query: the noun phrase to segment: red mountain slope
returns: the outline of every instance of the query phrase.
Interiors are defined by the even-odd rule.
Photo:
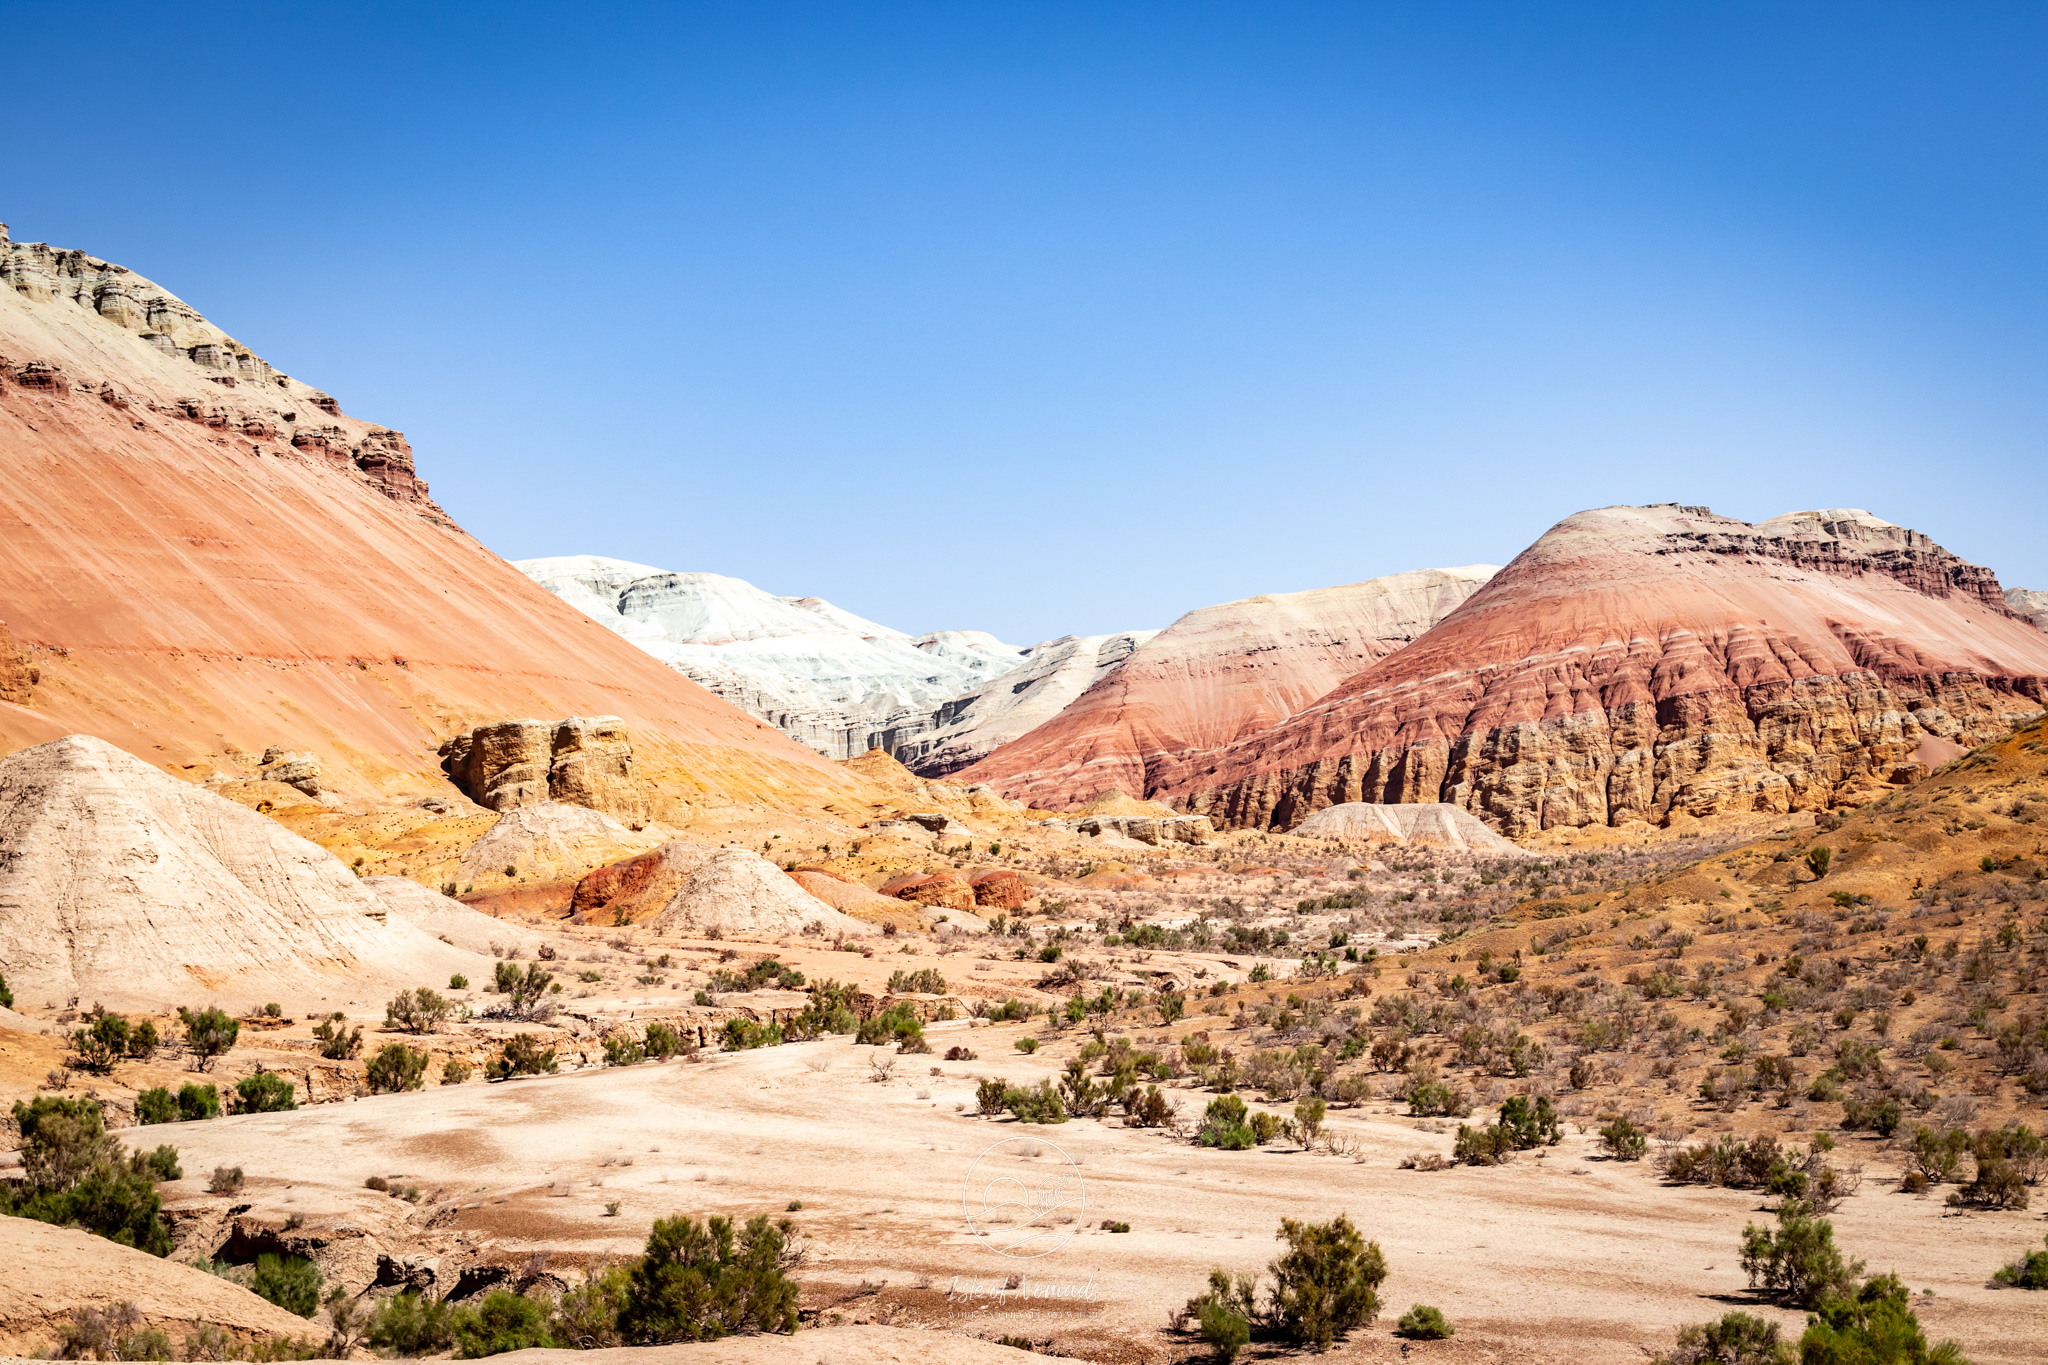
[[[848,780],[821,757],[728,705],[550,595],[466,535],[430,500],[402,435],[341,414],[332,398],[279,374],[151,281],[83,254],[9,242],[0,227],[0,615],[40,676],[32,688],[13,685],[0,705],[0,753],[76,731],[94,734],[175,770],[277,745],[317,751],[329,786],[399,792],[439,785],[436,746],[451,733],[494,719],[616,713],[630,724],[646,772],[685,779],[696,798],[761,797],[777,801],[846,788]]]
[[[988,782],[1008,796],[1047,809],[1075,808],[1112,789],[1145,794],[1156,788],[1156,773],[1183,760],[1275,725],[1363,668],[1410,643],[1462,602],[1497,570],[1487,565],[1410,572],[1328,589],[1260,596],[1193,611],[1150,639],[1053,718],[957,775],[962,782]]]
[[[1992,571],[1966,563],[1922,535],[1856,511],[1798,512],[1753,526],[1697,508],[1663,505],[1588,510],[1558,524],[1421,640],[1364,671],[1279,726],[1157,772],[1149,791],[1227,825],[1292,827],[1318,808],[1349,801],[1457,803],[1507,832],[1751,810],[1821,809],[1907,778],[1916,759],[1936,763],[2040,709],[2048,676],[2048,638],[2006,607]]]

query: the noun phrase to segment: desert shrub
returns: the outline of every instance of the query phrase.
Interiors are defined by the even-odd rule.
[[[102,1308],[81,1308],[70,1323],[61,1326],[57,1357],[69,1360],[168,1361],[171,1357],[169,1340],[161,1331],[143,1329],[140,1308],[132,1301],[125,1301]]]
[[[459,973],[454,973],[449,980],[449,990],[459,990],[468,989],[469,981],[466,975]]]
[[[900,1002],[860,1022],[856,1035],[856,1043],[862,1045],[885,1045],[891,1042],[897,1042],[904,1051],[917,1051],[924,1047],[922,1023],[907,1005]]]
[[[68,1189],[96,1167],[118,1161],[122,1152],[117,1141],[106,1132],[102,1108],[97,1100],[38,1095],[29,1101],[17,1101],[12,1108],[13,1123],[20,1137],[20,1157],[31,1190],[56,1191]]]
[[[1548,1097],[1538,1097],[1532,1104],[1527,1097],[1515,1096],[1507,1099],[1500,1108],[1499,1126],[1509,1133],[1516,1150],[1528,1150],[1540,1145],[1555,1145],[1561,1141],[1562,1135],[1558,1117]]]
[[[249,1288],[259,1296],[303,1318],[310,1318],[319,1306],[322,1274],[310,1260],[298,1256],[264,1253],[258,1257]]]
[[[521,970],[515,961],[501,960],[494,964],[494,978],[490,990],[496,993],[509,994],[520,987],[522,979]]]
[[[131,1030],[126,1020],[118,1014],[101,1013],[87,1026],[73,1031],[69,1041],[75,1056],[74,1066],[96,1074],[110,1074],[116,1061],[128,1054],[131,1038]]]
[[[629,1272],[623,1266],[612,1266],[596,1272],[583,1285],[565,1292],[556,1302],[550,1321],[550,1335],[555,1346],[562,1349],[585,1350],[612,1348],[624,1344],[618,1325],[630,1280]]]
[[[1325,1349],[1352,1329],[1373,1321],[1380,1309],[1378,1290],[1387,1273],[1386,1261],[1376,1242],[1366,1242],[1344,1214],[1327,1223],[1313,1224],[1283,1218],[1280,1232],[1289,1249],[1273,1263],[1272,1317],[1278,1330],[1294,1345]]]
[[[217,1195],[231,1195],[239,1193],[243,1187],[245,1178],[243,1170],[240,1166],[230,1167],[218,1164],[208,1179],[208,1192]]]
[[[163,1144],[148,1152],[137,1150],[130,1155],[131,1168],[154,1182],[159,1183],[181,1179],[183,1174],[178,1158],[178,1149],[168,1144]]]
[[[730,1219],[715,1216],[702,1223],[682,1215],[656,1221],[641,1261],[631,1269],[618,1318],[620,1336],[636,1345],[718,1339],[742,1331],[793,1332],[797,1325],[798,1287],[783,1274],[788,1225],[773,1225],[765,1215],[753,1218],[736,1235]]]
[[[453,1343],[451,1307],[446,1303],[411,1290],[383,1301],[375,1310],[364,1339],[383,1355],[418,1359],[446,1349]]]
[[[1320,1134],[1327,1115],[1327,1103],[1319,1097],[1310,1097],[1297,1101],[1291,1131],[1296,1140],[1304,1146],[1312,1145]]]
[[[644,1045],[629,1034],[621,1034],[606,1036],[604,1043],[607,1064],[613,1066],[626,1066],[635,1065],[645,1061],[648,1056]]]
[[[1996,1155],[1986,1155],[1978,1158],[1974,1179],[1957,1192],[1957,1202],[1974,1207],[1989,1209],[2025,1209],[2029,1202],[2029,1194],[2021,1174],[2010,1161]]]
[[[515,962],[501,961],[496,963],[493,990],[508,997],[506,1002],[487,1011],[490,1016],[523,1019],[541,1018],[552,1013],[553,1005],[544,999],[555,985],[553,974],[536,962],[529,963],[523,973]]]
[[[1134,1087],[1127,1093],[1124,1101],[1127,1127],[1162,1127],[1171,1122],[1174,1110],[1172,1103],[1155,1085],[1150,1085],[1141,1093]]]
[[[472,1068],[466,1061],[451,1056],[444,1062],[440,1079],[442,1085],[459,1085],[465,1083],[472,1073]]]
[[[453,1014],[453,1003],[430,988],[422,986],[414,990],[402,990],[387,1004],[386,1026],[417,1034],[432,1033]]]
[[[1995,1282],[2011,1287],[2033,1290],[2048,1289],[2048,1250],[2028,1250],[2017,1260],[2002,1267],[1992,1277]],[[2044,1238],[2044,1244],[2048,1244],[2048,1238]]]
[[[993,1022],[997,1023],[1028,1020],[1036,1013],[1035,1005],[1012,998],[1004,1001],[989,1012],[987,1017]]]
[[[897,970],[892,973],[888,983],[888,991],[892,994],[944,994],[947,989],[947,984],[942,974],[936,968],[923,968],[913,971]]]
[[[1033,1088],[1009,1087],[1004,1090],[1003,1105],[1021,1122],[1047,1124],[1065,1123],[1068,1117],[1066,1105],[1063,1096],[1050,1079],[1043,1079]]]
[[[1910,1305],[1909,1292],[1893,1273],[1867,1279],[1860,1288],[1832,1295],[1817,1305],[1798,1346],[1803,1365],[1967,1365],[1956,1343],[1946,1340],[1930,1347]]]
[[[778,1025],[758,1023],[744,1018],[735,1017],[727,1021],[720,1035],[722,1045],[728,1052],[780,1045],[784,1042],[782,1029]]]
[[[1227,1363],[1233,1361],[1249,1340],[1250,1324],[1246,1318],[1223,1303],[1212,1301],[1202,1305],[1198,1312],[1198,1331],[1204,1342],[1211,1346],[1218,1360]]]
[[[559,1068],[554,1047],[542,1048],[539,1034],[519,1033],[505,1040],[499,1057],[487,1064],[486,1073],[491,1080],[502,1080],[515,1075],[553,1073]]]
[[[236,1114],[243,1114],[291,1111],[296,1109],[294,1084],[276,1072],[260,1071],[238,1081],[234,1089],[233,1109]]]
[[[1629,1161],[1641,1160],[1647,1151],[1647,1137],[1641,1128],[1625,1117],[1619,1117],[1598,1130],[1603,1149],[1611,1159]]]
[[[138,1125],[150,1125],[177,1122],[181,1116],[176,1099],[167,1088],[155,1087],[137,1093],[135,1112]]]
[[[1830,867],[1832,859],[1832,850],[1825,846],[1817,846],[1808,850],[1805,855],[1805,863],[1817,879],[1824,878]]]
[[[1968,1137],[1961,1129],[1940,1130],[1923,1125],[1918,1125],[1908,1146],[1908,1154],[1914,1168],[1934,1184],[1954,1179],[1959,1169],[1962,1157],[1971,1149]]]
[[[502,1289],[495,1289],[486,1294],[479,1304],[458,1308],[451,1323],[457,1358],[478,1358],[518,1350],[547,1346],[551,1343],[547,1311],[535,1301]]]
[[[12,992],[7,986],[4,975],[0,973],[0,1008],[13,1008],[15,998]]]
[[[1247,1119],[1247,1107],[1242,1099],[1235,1095],[1227,1094],[1219,1096],[1207,1105],[1202,1123],[1196,1135],[1197,1144],[1227,1150],[1246,1150],[1257,1143],[1256,1134]]]
[[[657,1021],[649,1024],[645,1031],[644,1050],[648,1056],[665,1058],[686,1052],[688,1048],[681,1034],[669,1025]]]
[[[1455,1330],[1439,1309],[1432,1306],[1416,1304],[1397,1321],[1397,1335],[1424,1340],[1438,1340],[1450,1338],[1455,1334]]]
[[[1016,1039],[1014,1044],[1017,1050],[1027,1055],[1031,1055],[1037,1051],[1039,1044],[1038,1039],[1026,1036]]]
[[[1408,1098],[1411,1116],[1442,1116],[1463,1117],[1469,1115],[1472,1107],[1469,1097],[1461,1090],[1441,1080],[1429,1078],[1419,1080],[1411,1087]]]
[[[193,1121],[219,1117],[222,1112],[222,1104],[216,1087],[211,1083],[185,1083],[180,1088],[176,1095],[181,1121]]]
[[[1207,1288],[1190,1299],[1181,1313],[1181,1317],[1194,1319],[1199,1336],[1216,1352],[1218,1360],[1231,1362],[1249,1341],[1252,1324],[1262,1319],[1257,1304],[1257,1278],[1242,1273],[1234,1277],[1221,1268],[1211,1270]]]
[[[1828,1296],[1848,1294],[1864,1263],[1846,1261],[1834,1244],[1832,1223],[1811,1216],[1807,1204],[1789,1199],[1779,1208],[1777,1230],[1748,1223],[1743,1233],[1740,1259],[1753,1289],[1761,1289],[1794,1307],[1817,1308]]]
[[[992,1077],[980,1080],[977,1085],[976,1094],[977,1113],[982,1116],[995,1116],[1005,1111],[1007,1085],[1002,1079]]]
[[[155,1188],[156,1180],[178,1178],[159,1172],[176,1171],[176,1150],[166,1147],[125,1158],[121,1147],[106,1131],[98,1102],[39,1095],[29,1102],[17,1102],[11,1111],[20,1136],[22,1165],[28,1181],[19,1191],[0,1184],[0,1213],[83,1230],[161,1257],[172,1249],[169,1234],[161,1220],[161,1199]]]
[[[359,1055],[362,1044],[363,1029],[359,1025],[351,1029],[345,1024],[345,1015],[337,1010],[313,1027],[313,1035],[320,1043],[320,1055],[327,1060],[349,1060]]]
[[[1253,1111],[1249,1117],[1253,1140],[1256,1145],[1263,1145],[1282,1136],[1287,1131],[1287,1121],[1278,1115],[1263,1111]]]
[[[1779,1323],[1736,1310],[1713,1322],[1689,1325],[1678,1330],[1676,1347],[1672,1352],[1655,1357],[1652,1365],[1793,1365],[1792,1350],[1782,1341]]]
[[[1100,1114],[1108,1101],[1105,1093],[1087,1073],[1087,1064],[1079,1057],[1068,1063],[1059,1083],[1063,1100],[1069,1113],[1075,1116],[1090,1116]]]
[[[944,1055],[944,1060],[951,1061],[968,1061],[976,1059],[976,1054],[969,1048],[959,1045],[955,1045],[948,1048]]]
[[[1509,1160],[1516,1149],[1511,1132],[1502,1125],[1493,1124],[1476,1127],[1461,1124],[1456,1135],[1453,1154],[1455,1160],[1471,1165],[1497,1165]]]
[[[366,1081],[372,1093],[396,1093],[422,1088],[429,1057],[425,1051],[411,1049],[401,1043],[393,1042],[380,1049],[366,1064]]]
[[[196,1012],[180,1006],[179,1021],[185,1032],[186,1045],[196,1059],[201,1070],[208,1070],[216,1059],[231,1049],[239,1036],[239,1021],[220,1009],[212,1007]]]

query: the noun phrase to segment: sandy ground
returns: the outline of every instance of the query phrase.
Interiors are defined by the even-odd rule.
[[[869,1080],[875,1050],[840,1038],[732,1055],[450,1088],[155,1130],[182,1147],[187,1172],[244,1165],[261,1212],[303,1210],[313,1221],[374,1174],[402,1174],[429,1192],[424,1218],[510,1249],[549,1250],[560,1262],[635,1254],[656,1216],[791,1214],[812,1241],[805,1300],[833,1320],[938,1327],[989,1338],[1020,1335],[1099,1359],[1170,1359],[1200,1350],[1163,1327],[1212,1266],[1258,1272],[1273,1257],[1278,1220],[1347,1214],[1383,1247],[1391,1266],[1381,1321],[1343,1347],[1338,1358],[1395,1358],[1394,1317],[1415,1301],[1438,1305],[1460,1328],[1456,1342],[1407,1347],[1438,1358],[1639,1362],[1643,1348],[1668,1348],[1675,1327],[1742,1306],[1799,1327],[1801,1316],[1752,1302],[1735,1251],[1745,1221],[1767,1219],[1754,1192],[1661,1186],[1648,1165],[1601,1161],[1585,1134],[1501,1168],[1397,1169],[1407,1152],[1449,1149],[1450,1138],[1379,1104],[1334,1113],[1333,1127],[1360,1140],[1358,1159],[1309,1155],[1283,1145],[1224,1154],[1098,1119],[1035,1127],[972,1117],[974,1078],[994,1074],[1028,1082],[1056,1066],[1012,1051],[1018,1026],[970,1028],[965,1023],[932,1028],[935,1047],[968,1041],[984,1060],[963,1064],[905,1055],[886,1084]],[[1923,1297],[1918,1311],[1932,1336],[1955,1336],[1976,1362],[2040,1361],[2048,1338],[2048,1295],[1987,1288],[1989,1273],[2043,1235],[2041,1212],[1947,1215],[1939,1198],[1894,1194],[1886,1164],[1874,1159],[1863,1187],[1834,1217],[1839,1244],[1876,1270],[1897,1269]],[[986,1149],[1014,1138],[978,1168],[1013,1173],[1027,1190],[1052,1190],[1076,1162],[1086,1203],[1047,1224],[1057,1244],[1035,1260],[998,1255],[967,1227],[967,1178]],[[1102,1230],[1103,1219],[1130,1223],[1128,1235]]]

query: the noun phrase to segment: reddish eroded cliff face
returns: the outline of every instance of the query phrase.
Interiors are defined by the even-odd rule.
[[[1148,791],[1223,825],[1292,827],[1317,809],[1346,802],[1453,802],[1512,835],[1555,826],[1667,821],[1672,815],[1826,808],[1912,776],[1915,765],[1981,742],[2041,708],[2048,672],[2048,638],[2006,608],[1992,572],[1964,562],[1923,536],[1858,512],[1795,513],[1753,526],[1696,507],[1600,508],[1562,521],[1421,640],[1361,673],[1279,726],[1160,771]]]
[[[430,499],[399,433],[346,416],[332,398],[277,373],[167,292],[124,269],[79,253],[8,243],[0,230],[0,613],[41,674],[30,704],[0,706],[0,753],[80,731],[191,775],[232,749],[260,752],[272,744],[320,752],[326,785],[346,792],[446,790],[436,749],[445,738],[478,725],[524,716],[615,715],[632,731],[643,776],[674,776],[692,804],[741,799],[797,804],[848,785],[836,766],[716,698],[543,590],[463,533]]]
[[[1489,579],[1494,565],[1427,569],[1327,589],[1261,596],[1192,611],[1152,637],[1053,718],[956,775],[961,782],[987,782],[1007,796],[1044,809],[1074,809],[1109,791],[1146,792],[1156,789],[1156,774],[1192,753],[1201,754],[1274,726],[1353,675],[1425,633]]]

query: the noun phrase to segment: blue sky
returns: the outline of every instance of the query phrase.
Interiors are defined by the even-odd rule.
[[[8,2],[0,17],[19,46],[0,97],[10,134],[0,205],[17,238],[84,248],[155,277],[279,366],[410,437],[438,499],[499,554],[600,553],[818,596],[903,629],[984,628],[1016,641],[1160,625],[1196,605],[1440,564],[1506,560],[1564,514],[1609,502],[1684,501],[1752,520],[1807,506],[1860,506],[1923,530],[2014,584],[2045,587],[2048,10],[2036,5],[781,5],[45,7]]]

